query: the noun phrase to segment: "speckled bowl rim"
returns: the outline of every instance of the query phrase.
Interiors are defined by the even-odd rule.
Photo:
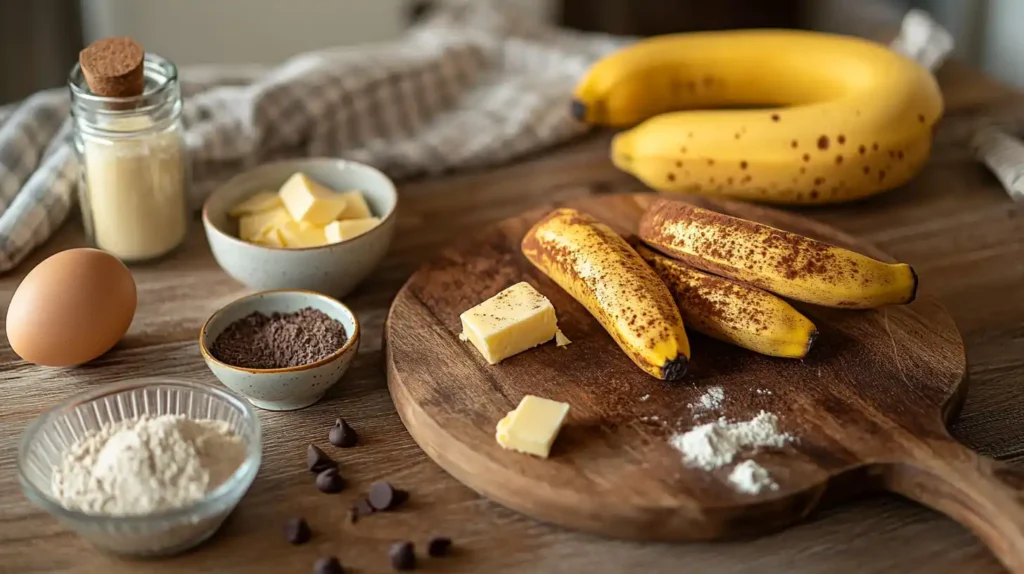
[[[205,360],[232,370],[253,374],[277,374],[304,371],[328,364],[339,358],[357,342],[360,336],[361,328],[357,315],[346,305],[339,300],[319,292],[301,289],[278,289],[261,291],[244,296],[234,300],[214,311],[201,327],[198,339],[201,353]],[[290,367],[267,369],[255,369],[232,365],[216,359],[204,341],[210,323],[228,309],[250,299],[276,293],[287,293],[294,294],[309,298],[320,298],[339,306],[351,316],[354,326],[354,331],[340,348],[326,357],[312,363]]]
[[[271,251],[294,252],[324,250],[340,245],[350,244],[366,238],[380,231],[384,226],[396,213],[399,201],[397,190],[393,180],[384,173],[370,165],[359,162],[336,158],[322,157],[308,157],[310,158],[287,159],[264,163],[257,167],[237,174],[216,189],[204,202],[201,212],[201,216],[205,229],[210,230],[236,244],[248,246],[253,248]],[[391,194],[394,200],[390,209],[384,216],[380,218],[380,223],[368,231],[359,235],[342,241],[318,246],[289,248],[264,245],[245,241],[220,229],[209,220],[208,213],[209,203],[213,196],[223,189],[231,185],[237,180],[247,176],[256,171],[278,165],[310,163],[322,163],[338,164],[343,168],[349,166],[354,166],[374,172],[382,177],[388,182]]]

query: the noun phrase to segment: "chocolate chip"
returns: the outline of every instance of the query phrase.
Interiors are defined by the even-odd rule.
[[[311,443],[307,450],[307,468],[312,472],[319,473],[330,468],[336,468],[336,463],[323,451]]]
[[[369,515],[375,512],[374,508],[368,500],[364,498],[360,498],[353,506],[352,509],[356,514],[360,516],[364,516]]]
[[[385,481],[377,481],[371,485],[368,498],[370,505],[377,510],[390,510],[400,505],[408,499],[408,493],[404,491],[394,488],[391,484]]]
[[[432,557],[439,557],[447,555],[451,547],[452,543],[451,538],[440,536],[434,536],[428,542],[428,555]]]
[[[355,446],[358,441],[358,436],[356,432],[344,419],[338,418],[334,426],[330,431],[329,436],[329,441],[334,445],[338,447],[347,448]]]
[[[360,517],[369,515],[375,512],[375,510],[366,498],[362,498],[357,500],[349,510],[348,518],[351,523],[355,523]]]
[[[335,557],[331,556],[318,559],[314,566],[313,570],[314,574],[343,574],[343,568],[339,560]]]
[[[409,499],[409,495],[408,491],[399,489],[394,489],[394,499],[391,506],[392,509],[400,506],[405,503]]]
[[[311,532],[307,523],[301,516],[290,520],[286,523],[285,530],[287,541],[292,544],[302,544],[308,541],[311,537]]]
[[[338,473],[337,468],[329,468],[318,474],[316,481],[316,486],[321,492],[328,493],[335,493],[339,492],[343,489],[345,484],[344,480]]]
[[[402,571],[414,570],[416,563],[416,559],[412,542],[405,541],[396,543],[391,546],[389,551],[389,555],[392,566],[395,570]]]

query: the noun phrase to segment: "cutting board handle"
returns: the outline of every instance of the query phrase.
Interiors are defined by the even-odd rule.
[[[967,527],[979,537],[1011,572],[1024,574],[1024,469],[977,454],[951,437],[928,442],[907,460],[892,464],[887,471],[887,488],[943,513]]]

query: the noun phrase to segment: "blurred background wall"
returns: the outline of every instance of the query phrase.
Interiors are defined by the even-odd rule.
[[[427,0],[0,0],[0,103],[16,100],[40,88],[61,85],[81,46],[96,38],[111,35],[131,35],[147,47],[184,65],[218,63],[274,63],[301,51],[329,46],[395,39],[433,1]],[[863,35],[887,42],[905,10],[914,5],[926,8],[954,33],[958,41],[958,56],[985,69],[1005,81],[1024,88],[1024,0],[711,0],[504,0],[523,4],[535,17],[587,30],[646,35],[678,31],[743,27],[804,27]]]

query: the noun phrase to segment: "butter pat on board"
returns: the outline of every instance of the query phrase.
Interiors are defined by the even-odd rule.
[[[569,404],[526,394],[515,410],[510,412],[496,426],[496,440],[503,448],[544,458],[548,457],[551,447],[563,424],[569,409]]]
[[[326,225],[337,218],[346,208],[346,198],[312,180],[303,173],[299,172],[290,177],[283,185],[279,191],[280,200],[296,222],[306,222],[322,226]]]
[[[557,322],[554,308],[548,299],[525,281],[512,286],[461,314],[463,332],[461,337],[471,342],[492,366],[509,357],[551,340],[557,331]]]
[[[564,347],[570,344],[572,342],[564,334],[560,329],[556,331],[555,337],[556,341],[556,345],[559,347]]]

